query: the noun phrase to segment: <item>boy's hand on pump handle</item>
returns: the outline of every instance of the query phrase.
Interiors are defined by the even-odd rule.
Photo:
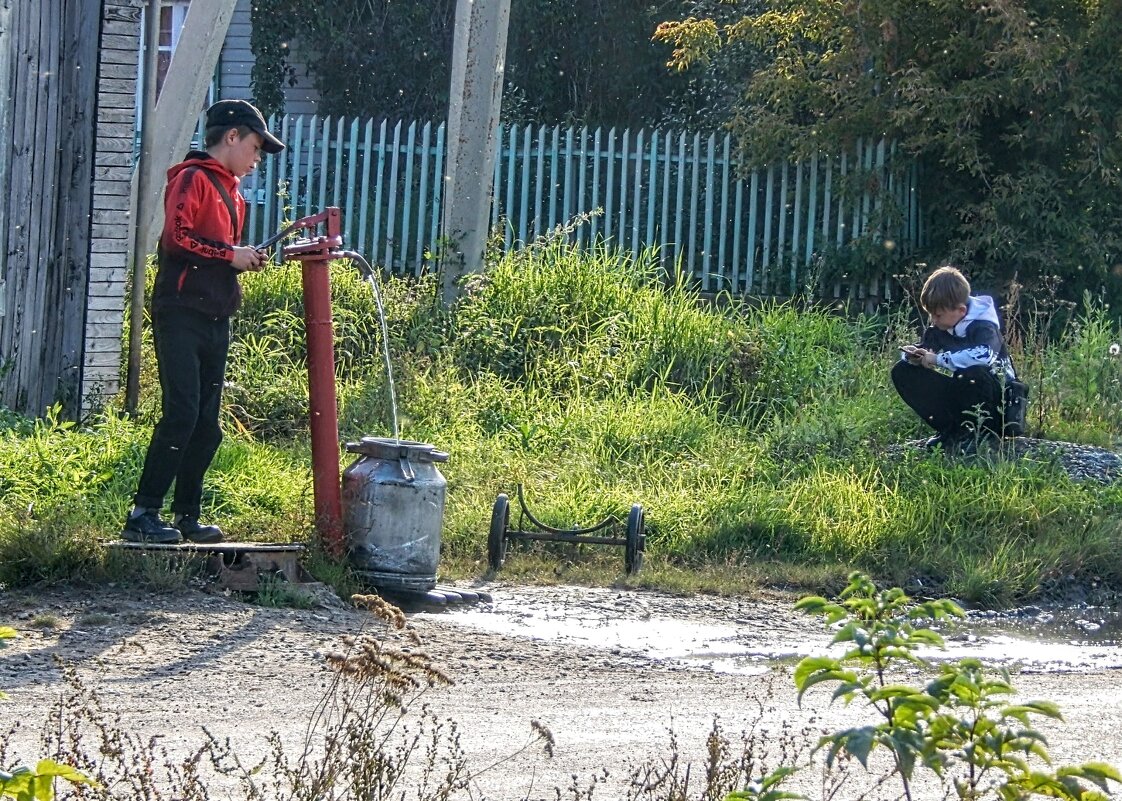
[[[232,263],[233,268],[240,271],[260,271],[266,265],[268,257],[266,253],[251,247],[243,247],[239,246],[234,248]]]
[[[909,363],[929,367],[934,367],[936,363],[936,353],[937,352],[913,345],[904,345],[901,349]]]

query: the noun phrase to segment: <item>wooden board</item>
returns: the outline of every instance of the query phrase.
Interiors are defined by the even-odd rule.
[[[229,553],[253,552],[258,553],[299,553],[308,549],[305,544],[294,543],[286,544],[251,542],[198,543],[186,542],[171,544],[139,543],[121,540],[103,542],[104,547],[126,550],[178,552]]]

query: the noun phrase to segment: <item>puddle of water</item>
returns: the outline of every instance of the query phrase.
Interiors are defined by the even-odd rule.
[[[828,633],[810,634],[795,628],[761,630],[758,620],[746,626],[734,622],[708,623],[652,615],[636,618],[599,604],[553,603],[521,599],[517,603],[497,601],[491,609],[467,608],[440,614],[440,619],[474,629],[507,636],[578,645],[626,656],[707,668],[724,673],[761,674],[773,664],[827,651],[829,639]],[[970,618],[945,632],[947,650],[923,649],[919,655],[933,661],[973,657],[995,666],[1018,667],[1025,672],[1063,672],[1122,668],[1121,619],[1101,610],[1095,615],[1085,608],[1066,614],[1048,613]]]
[[[1030,607],[999,613],[978,613],[974,617],[989,624],[1020,632],[1026,637],[1039,637],[1101,644],[1111,646],[1122,646],[1122,609],[1115,608],[1080,605],[1071,607],[1046,610],[1038,607]]]
[[[1017,665],[1026,671],[1055,672],[1122,668],[1122,617],[1119,610],[1084,606],[1047,611],[1032,607],[1007,613],[985,613],[973,615],[946,635],[949,654],[954,658],[973,656],[992,664]]]
[[[727,672],[754,674],[767,672],[769,661],[797,655],[794,651],[782,652],[775,649],[755,648],[739,639],[741,632],[733,625],[717,625],[654,617],[638,620],[591,615],[583,616],[565,614],[564,610],[523,604],[514,612],[472,610],[454,611],[440,616],[461,625],[492,633],[538,640],[573,644],[653,660],[708,666]]]

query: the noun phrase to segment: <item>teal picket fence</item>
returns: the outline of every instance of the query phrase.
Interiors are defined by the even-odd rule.
[[[907,255],[922,243],[923,234],[914,163],[901,159],[888,141],[861,141],[853,150],[768,166],[745,173],[739,169],[731,136],[691,132],[547,127],[511,124],[500,128],[496,155],[491,223],[507,250],[516,249],[557,228],[580,247],[603,243],[632,252],[655,247],[668,274],[682,270],[702,292],[728,291],[738,295],[788,295],[807,287],[823,254],[847,247],[857,236]],[[429,268],[439,235],[446,145],[445,124],[290,116],[279,121],[279,134],[289,147],[243,181],[243,192],[250,201],[247,241],[262,241],[288,221],[334,205],[343,209],[345,242],[391,273],[419,273]],[[835,281],[833,295],[891,297],[890,275],[864,276],[864,282]]]

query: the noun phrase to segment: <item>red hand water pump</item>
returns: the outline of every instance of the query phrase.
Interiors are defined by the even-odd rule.
[[[284,259],[301,262],[304,299],[309,385],[309,406],[315,522],[320,541],[333,556],[342,556],[345,550],[343,531],[339,459],[339,442],[329,267],[331,261],[341,257],[342,242],[340,208],[330,207],[317,214],[297,220],[276,237],[273,242],[296,230],[314,230],[323,225],[323,235],[299,239],[284,247],[282,252]]]

